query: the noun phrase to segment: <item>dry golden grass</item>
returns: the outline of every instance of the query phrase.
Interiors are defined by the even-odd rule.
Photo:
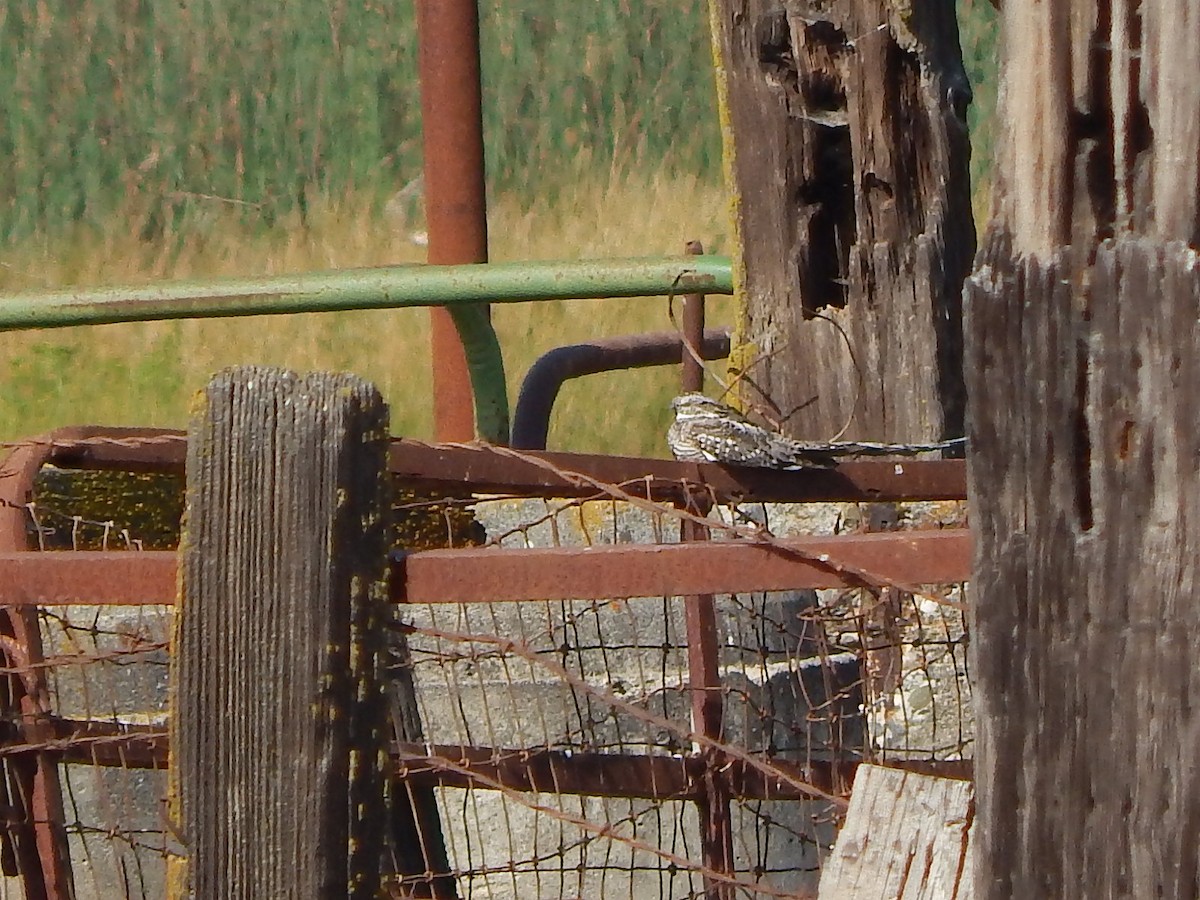
[[[419,437],[431,436],[428,315],[423,309],[118,325],[0,335],[0,361],[8,388],[0,398],[0,437],[8,439],[71,423],[184,425],[190,399],[214,371],[228,365],[255,363],[310,369],[350,370],[374,380],[392,404],[393,432]],[[33,290],[63,286],[132,283],[163,279],[258,275],[423,261],[423,250],[408,239],[410,225],[361,212],[368,205],[347,197],[310,210],[306,227],[295,221],[266,233],[250,230],[217,203],[209,219],[153,244],[140,240],[135,221],[115,222],[105,233],[83,232],[49,242],[43,239],[8,248],[0,254],[0,291]],[[729,252],[728,211],[723,189],[688,177],[641,177],[614,173],[610,178],[579,180],[527,209],[507,197],[494,198],[489,216],[493,260],[601,258],[679,253],[687,239],[701,239],[712,252]],[[552,448],[662,455],[662,436],[678,374],[674,368],[593,376],[567,385],[557,405],[550,438]],[[670,328],[665,298],[502,305],[492,315],[505,353],[510,397],[514,399],[523,374],[538,354],[560,345],[601,336]],[[710,323],[731,321],[730,299],[710,300]]]

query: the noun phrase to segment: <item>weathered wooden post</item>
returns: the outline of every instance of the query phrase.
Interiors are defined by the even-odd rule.
[[[971,93],[961,59],[953,0],[838,0],[710,0],[727,168],[733,192],[737,241],[735,268],[742,318],[730,367],[745,405],[770,412],[793,437],[828,440],[836,436],[912,441],[962,434],[965,397],[962,375],[961,289],[975,248],[968,173],[969,147],[965,116]],[[785,886],[800,891],[814,886],[797,873],[814,862],[795,851],[775,850],[777,866],[798,870]],[[805,817],[793,807],[778,815]]]
[[[977,728],[976,897],[1196,897],[1200,891],[1200,769],[1196,764],[1200,716],[1200,603],[1200,261],[1200,10],[1185,0],[1060,0],[1004,0],[1003,118],[995,214],[966,292],[972,524],[976,531],[973,646]]]
[[[711,0],[727,161],[734,193],[738,239],[737,270],[744,317],[731,364],[742,376],[742,396],[751,405],[776,406],[789,433],[802,438],[829,439],[846,427],[846,436],[909,441],[961,434],[964,399],[961,370],[961,287],[975,249],[968,174],[969,147],[964,116],[972,94],[962,66],[953,0],[841,0],[837,3],[766,0]]]
[[[379,890],[386,831],[387,704],[382,677],[388,595],[384,578],[388,545],[387,409],[375,388],[351,375],[299,375],[274,369],[246,368],[224,372],[210,383],[194,416],[188,454],[187,508],[172,676],[172,813],[187,856],[172,882],[176,895],[206,898],[375,898]]]

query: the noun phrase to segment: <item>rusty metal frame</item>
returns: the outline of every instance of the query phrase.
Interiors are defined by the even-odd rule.
[[[601,495],[598,486],[616,486],[636,498],[670,502],[685,501],[687,494],[702,491],[714,502],[861,502],[959,500],[967,498],[965,460],[924,460],[848,462],[836,468],[786,472],[657,459],[539,451],[517,451],[481,444],[433,444],[395,437],[390,448],[389,471],[410,487],[432,491],[468,488],[476,493],[535,497],[578,498]],[[10,446],[39,448],[42,462],[77,469],[183,473],[186,452],[186,435],[179,430],[143,428],[69,427]]]
[[[13,812],[0,840],[0,861],[5,875],[19,875],[25,897],[34,900],[67,900],[74,895],[70,855],[68,848],[58,760],[41,748],[52,736],[49,691],[42,663],[44,656],[37,611],[32,606],[0,606],[0,648],[9,674],[2,681],[3,718],[15,732],[11,740],[27,749],[6,758],[2,783],[4,806]],[[26,506],[31,496],[35,476],[47,457],[46,445],[35,441],[13,448],[0,468],[0,548],[18,554],[27,553]]]
[[[394,777],[418,784],[622,796],[691,800],[701,809],[705,869],[726,873],[732,864],[727,805],[733,799],[799,799],[798,782],[838,794],[850,783],[855,760],[771,765],[793,784],[720,752],[720,697],[712,606],[712,594],[786,588],[958,582],[970,575],[971,545],[966,529],[849,535],[784,541],[747,539],[704,543],[704,524],[685,516],[681,544],[529,549],[470,548],[402,554],[392,561],[395,602],[479,602],[682,595],[687,608],[690,682],[694,693],[693,731],[705,742],[685,758],[586,754],[516,748],[396,746],[393,751]],[[70,428],[16,445],[0,473],[0,623],[9,640],[0,639],[10,670],[9,701],[22,729],[0,748],[12,773],[19,818],[32,824],[0,852],[23,878],[27,897],[69,897],[70,875],[57,774],[58,761],[157,768],[167,763],[165,730],[54,718],[37,675],[41,658],[37,605],[172,604],[175,597],[177,564],[173,552],[28,552],[25,530],[26,505],[38,468],[47,462],[68,468],[182,472],[187,442],[182,432],[150,429]],[[853,463],[828,471],[785,473],[659,460],[509,450],[479,445],[432,445],[397,439],[391,448],[390,471],[412,486],[517,496],[650,499],[672,503],[693,516],[727,502],[934,499],[965,499],[964,461]],[[902,765],[955,777],[970,777],[971,763]],[[706,881],[706,894],[724,898],[729,887],[717,878]]]
[[[972,548],[967,529],[956,529],[851,535],[758,543],[749,540],[725,541],[699,547],[693,543],[517,549],[471,547],[396,554],[392,564],[393,601],[415,603],[519,602],[526,600],[590,600],[820,588],[956,583],[969,579]],[[79,551],[68,553],[0,553],[0,604],[14,608],[49,605],[173,605],[178,567],[173,551],[116,552]]]
[[[492,789],[499,783],[505,790],[657,800],[694,800],[701,793],[706,761],[697,756],[655,756],[594,753],[537,748],[501,748],[439,744],[396,743],[391,750],[392,777],[399,781],[411,780],[423,786]],[[169,735],[163,726],[118,724],[55,718],[52,738],[41,749],[64,762],[139,769],[166,769],[169,761]],[[727,759],[724,764],[731,798],[753,800],[804,800],[811,795],[796,788],[798,782],[832,793],[852,781],[857,761],[812,760],[802,763],[775,759],[771,765],[781,776],[773,777],[739,759]],[[962,780],[973,778],[972,761],[894,760],[878,763],[915,772]],[[446,768],[446,760],[455,763],[455,769]]]
[[[967,529],[952,529],[796,539],[760,543],[748,540],[697,543],[620,545],[523,549],[473,548],[422,551],[398,556],[393,571],[395,601],[415,603],[454,603],[538,600],[598,600],[636,597],[731,593],[796,589],[956,583],[967,580],[970,573],[971,543]]]
[[[683,305],[683,336],[686,341],[681,366],[681,391],[685,393],[702,391],[705,372],[702,362],[710,358],[702,353],[702,348],[706,341],[705,316],[706,301],[703,294],[693,293],[685,295]],[[705,252],[700,241],[689,241],[685,247],[685,252],[690,255],[701,255]]]
[[[606,490],[614,485],[634,498],[684,503],[689,493],[703,492],[716,504],[762,502],[800,503],[817,502],[874,502],[966,499],[966,469],[964,460],[850,462],[833,469],[818,469],[789,472],[657,459],[538,451],[516,451],[479,444],[429,444],[407,439],[394,439],[390,452],[389,471],[415,489],[435,491],[466,488],[482,494],[564,498],[609,496]]]

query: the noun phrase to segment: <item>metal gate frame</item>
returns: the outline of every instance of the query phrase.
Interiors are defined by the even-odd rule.
[[[716,746],[720,709],[703,698],[720,696],[715,662],[719,642],[711,613],[711,595],[746,591],[960,582],[970,579],[971,543],[967,529],[860,534],[781,541],[774,539],[547,549],[470,548],[395,554],[391,564],[393,601],[417,603],[518,602],[527,599],[581,600],[680,594],[697,613],[689,618],[689,675],[695,701],[693,729],[701,750],[679,758],[624,754],[584,754],[519,748],[395,746],[392,755],[397,779],[444,786],[692,801],[699,806],[704,824],[703,863],[707,872],[730,873],[729,802],[732,798],[781,800],[847,792],[855,764],[769,761]],[[15,445],[0,471],[0,639],[10,672],[4,712],[20,726],[0,747],[10,772],[8,783],[16,820],[0,838],[0,862],[23,879],[28,898],[70,897],[70,860],[65,846],[58,762],[165,768],[168,750],[165,729],[58,718],[48,706],[35,607],[46,605],[172,605],[176,594],[176,554],[168,551],[43,553],[30,550],[25,526],[34,478],[43,464],[80,469],[183,472],[186,435],[169,430],[73,427]],[[620,499],[672,503],[682,511],[690,536],[697,537],[705,507],[732,502],[916,501],[965,499],[965,464],[962,460],[847,463],[836,469],[784,473],[651,459],[523,451],[480,445],[433,445],[397,438],[391,446],[389,468],[403,483],[417,489],[553,498],[594,497],[599,488]],[[970,778],[970,762],[920,763],[911,768]],[[710,896],[726,896],[728,885],[719,879],[705,884]]]

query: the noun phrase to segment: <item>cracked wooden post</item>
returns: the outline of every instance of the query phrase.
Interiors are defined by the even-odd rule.
[[[181,550],[181,585],[172,662],[171,813],[187,856],[171,877],[175,897],[240,898],[282,897],[375,898],[380,888],[386,826],[387,708],[382,673],[389,610],[385,575],[388,544],[387,408],[373,386],[350,375],[299,375],[275,369],[245,368],[223,372],[210,383],[193,418],[189,443],[186,524]]]
[[[953,0],[841,0],[837,3],[766,0],[710,0],[719,61],[718,80],[728,176],[733,190],[738,244],[735,275],[743,316],[731,364],[743,402],[772,411],[794,437],[827,440],[845,430],[845,437],[915,442],[962,434],[965,396],[962,383],[961,288],[976,246],[968,174],[969,148],[965,116],[972,94],[962,65]]]
[[[1196,650],[1200,639],[1200,334],[1200,16],[1192,2],[1004,0],[1003,116],[994,217],[966,292],[967,377],[970,396],[970,518],[976,537],[972,643],[977,729],[976,897],[1195,897],[1200,889],[1200,770],[1196,765],[1200,686]]]

